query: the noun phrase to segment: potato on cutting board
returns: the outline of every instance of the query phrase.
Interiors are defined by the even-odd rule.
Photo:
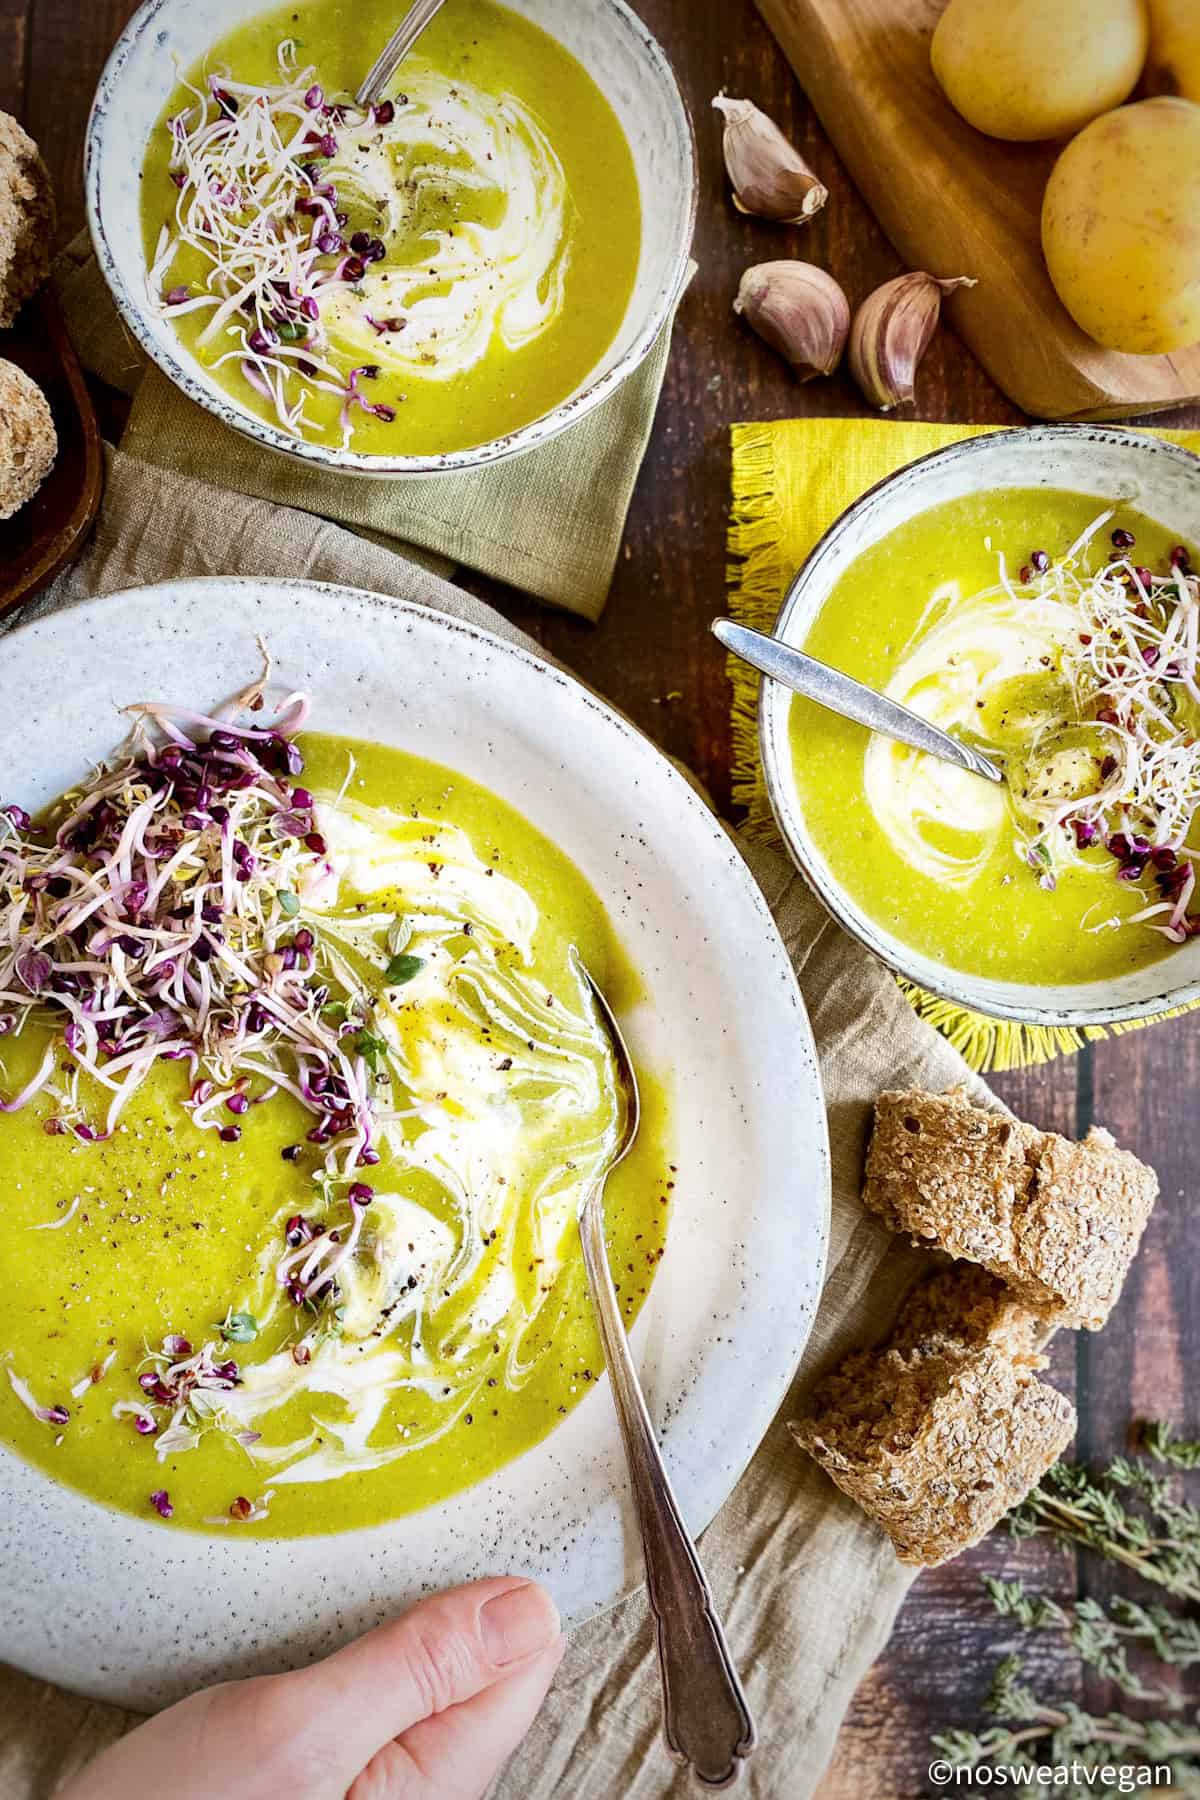
[[[1061,300],[1081,328],[1106,348],[1137,354],[1169,353],[1200,343],[1200,107],[1184,99],[1160,97],[1117,109],[1092,123],[1065,148],[1050,177],[1043,202],[1042,243],[1050,275]]]
[[[1154,95],[1177,95],[1200,103],[1200,4],[1195,0],[1148,0],[1150,20],[1150,45],[1145,74],[1145,90]]]
[[[1125,99],[1135,86],[1145,61],[1148,33],[1144,0],[951,0],[935,29],[931,49],[932,68],[943,90],[960,115],[979,130],[1000,139],[1024,142],[1067,136]]]

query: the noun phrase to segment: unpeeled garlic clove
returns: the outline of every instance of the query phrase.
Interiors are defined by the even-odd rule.
[[[824,206],[829,192],[775,123],[751,101],[719,95],[711,103],[725,118],[723,145],[726,168],[733,187],[734,203],[741,212],[780,222],[804,223]]]
[[[770,345],[786,358],[801,382],[832,373],[840,361],[850,327],[850,310],[845,294],[833,277],[813,265],[797,261],[774,261],[746,269],[733,307]]]
[[[885,283],[864,300],[856,312],[850,334],[849,359],[851,373],[866,398],[884,411],[913,400],[915,373],[937,327],[943,295],[964,286],[976,286],[975,278],[937,278],[925,272],[910,272]]]

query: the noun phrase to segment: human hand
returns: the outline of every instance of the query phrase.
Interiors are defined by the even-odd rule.
[[[287,1674],[226,1683],[197,1693],[149,1720],[102,1754],[59,1791],[61,1800],[214,1800],[463,1800],[474,1800],[525,1736],[546,1694],[565,1647],[550,1595],[534,1583],[511,1577],[480,1581],[436,1595],[310,1667]]]

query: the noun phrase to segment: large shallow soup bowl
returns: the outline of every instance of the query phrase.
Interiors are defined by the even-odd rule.
[[[1003,488],[1059,489],[1096,497],[1098,511],[1115,501],[1126,502],[1188,542],[1200,541],[1200,459],[1168,442],[1119,428],[1068,425],[1004,431],[965,440],[919,459],[878,484],[842,514],[817,545],[790,583],[774,630],[778,638],[800,647],[818,611],[846,569],[864,550],[913,517],[949,500]],[[993,979],[956,970],[917,951],[874,921],[847,891],[814,842],[796,786],[788,730],[790,694],[776,682],[763,681],[759,715],[760,745],[768,792],[778,827],[797,865],[836,920],[891,968],[933,993],[988,1015],[1037,1025],[1078,1027],[1136,1020],[1200,999],[1200,939],[1183,945],[1158,962],[1110,981],[1048,985]],[[879,594],[880,622],[886,620],[887,594]]]
[[[85,184],[89,224],[96,255],[125,324],[143,349],[182,392],[232,427],[268,448],[302,462],[378,478],[446,473],[479,467],[529,450],[559,433],[607,399],[642,363],[669,319],[686,277],[697,202],[695,148],[690,119],[663,50],[622,0],[504,0],[505,4],[561,42],[588,71],[615,111],[633,152],[643,216],[641,254],[633,294],[616,338],[576,392],[539,419],[485,444],[440,455],[378,456],[299,440],[240,406],[180,341],[168,319],[153,316],[146,303],[146,270],[139,205],[140,174],[150,134],[183,71],[245,19],[270,8],[268,0],[146,0],[119,38],[99,82],[85,144]],[[380,46],[364,46],[364,73]],[[301,37],[306,0],[295,0]]]
[[[314,727],[411,750],[484,783],[561,846],[597,890],[640,977],[644,999],[622,1016],[635,1059],[667,1084],[676,1174],[665,1252],[632,1339],[681,1509],[694,1531],[711,1520],[759,1442],[790,1384],[813,1317],[823,1273],[829,1202],[825,1117],[811,1036],[791,965],[764,901],[736,848],[685,779],[640,733],[571,678],[490,634],[419,607],[303,582],[202,580],[167,584],[81,605],[14,631],[0,646],[0,799],[43,805],[114,748],[127,730],[118,708],[151,697],[206,711],[259,672],[258,635],[275,658],[271,700],[297,688],[311,693]],[[192,1532],[110,1510],[59,1484],[0,1444],[0,1565],[5,1575],[0,1658],[72,1687],[135,1707],[158,1706],[207,1681],[307,1661],[431,1589],[487,1573],[525,1572],[548,1583],[568,1624],[579,1622],[641,1582],[641,1558],[612,1399],[605,1379],[536,1447],[450,1499],[376,1527],[298,1539],[240,1538],[233,1531]]]

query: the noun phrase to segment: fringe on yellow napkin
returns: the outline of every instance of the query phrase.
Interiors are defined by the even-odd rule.
[[[765,631],[772,628],[789,581],[829,525],[858,497],[889,474],[933,450],[1000,427],[938,424],[869,419],[808,419],[733,426],[733,505],[729,532],[731,612],[739,621]],[[1028,1026],[994,1019],[934,996],[901,979],[900,984],[918,1013],[937,1027],[976,1070],[1003,1070],[1042,1062],[1077,1051],[1083,1043],[1136,1028],[1152,1021],[1077,1030]],[[758,676],[739,660],[731,657],[734,799],[747,808],[746,835],[760,842],[779,844],[762,774],[757,735]],[[1149,433],[1200,453],[1200,431],[1160,431]]]

